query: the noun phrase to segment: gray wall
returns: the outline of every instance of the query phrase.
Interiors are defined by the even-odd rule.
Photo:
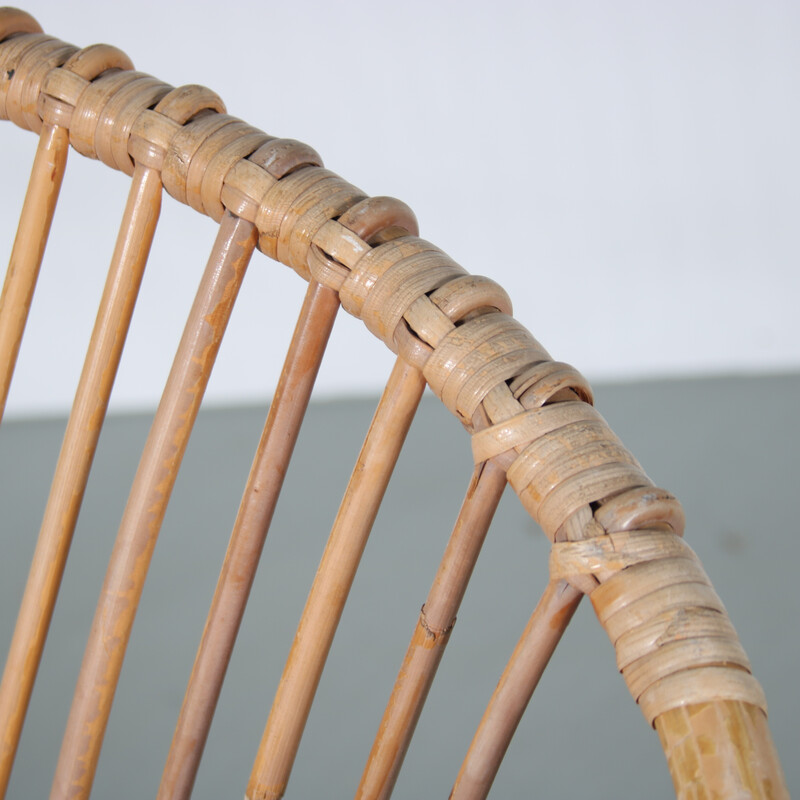
[[[727,379],[600,386],[596,404],[655,481],[680,496],[688,516],[687,539],[698,552],[730,612],[770,702],[772,728],[791,786],[799,786],[796,723],[800,707],[795,678],[800,671],[795,572],[799,556],[796,520],[798,428],[794,418],[800,395],[800,375],[757,380]],[[434,399],[424,402],[365,554],[307,729],[288,797],[346,797],[353,792],[396,673],[468,481],[470,456],[465,435]],[[139,799],[154,794],[235,512],[266,409],[251,407],[201,413],[155,554],[108,731],[94,796]],[[198,780],[195,798],[240,797],[243,791],[275,688],[337,505],[375,403],[362,401],[313,404],[267,544]],[[580,608],[541,684],[498,777],[494,797],[671,797],[671,786],[660,748],[617,674],[611,647],[588,606]],[[399,798],[446,797],[484,705],[546,581],[547,544],[509,490],[490,533],[396,790]],[[147,416],[127,416],[107,421],[9,793],[13,800],[46,796],[101,578],[149,422]],[[0,428],[0,542],[0,642],[7,646],[64,421],[12,422]]]

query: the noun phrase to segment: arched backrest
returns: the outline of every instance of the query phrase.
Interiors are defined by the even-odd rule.
[[[507,293],[491,279],[472,275],[434,245],[419,238],[414,213],[398,199],[369,197],[326,168],[315,150],[295,140],[276,138],[226,114],[220,97],[201,86],[174,87],[134,70],[126,54],[105,44],[79,49],[41,33],[38,24],[24,12],[0,11],[0,116],[39,134],[39,146],[0,305],[0,398],[5,401],[70,147],[132,177],[131,190],[86,361],[66,432],[0,690],[0,723],[3,739],[0,786],[7,784],[83,495],[165,191],[218,223],[220,227],[130,491],[89,636],[54,779],[52,798],[88,797],[120,671],[157,537],[228,320],[255,248],[287,265],[308,283],[307,294],[240,506],[161,782],[160,798],[189,796],[265,538],[331,328],[340,305],[387,345],[397,359],[357,461],[317,571],[257,753],[245,796],[251,799],[283,796],[326,659],[375,516],[426,384],[470,434],[475,468],[447,548],[414,632],[360,781],[358,797],[387,797],[393,787],[500,496],[508,482],[552,543],[549,582],[511,658],[454,783],[453,798],[484,797],[541,673],[584,593],[616,648],[618,666],[647,721],[660,735],[679,796],[780,796],[786,792],[766,722],[766,702],[725,610],[692,550],[684,543],[682,507],[668,491],[656,487],[592,406],[592,391],[579,372],[551,356],[514,317]]]

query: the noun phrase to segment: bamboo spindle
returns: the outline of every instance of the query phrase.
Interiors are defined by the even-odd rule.
[[[24,90],[28,81],[35,83],[33,76],[42,66],[36,60],[43,57],[45,66],[56,67],[74,58],[76,48],[44,36],[36,37],[43,32],[37,21],[27,13],[13,8],[0,8],[0,42],[10,44],[7,61],[3,63],[4,80],[0,92],[0,118],[11,118],[24,127],[39,132],[39,141],[0,301],[0,419],[2,419],[16,362],[63,178],[69,149],[69,128],[58,119],[40,118],[37,105]],[[45,74],[38,72],[39,82]]]
[[[480,800],[487,796],[510,742],[546,666],[580,602],[583,594],[564,580],[549,582],[516,647],[491,698],[457,777],[450,797],[454,800]]]
[[[69,148],[69,131],[61,126],[46,124],[42,128],[31,174],[0,300],[0,420],[2,418],[17,358],[64,174]]]
[[[161,204],[161,182],[157,171],[137,166],[77,392],[67,426],[7,661],[0,690],[0,728],[3,732],[2,755],[0,762],[0,797],[4,796],[55,603],[98,440],[158,218]]]
[[[13,248],[0,299],[0,420],[2,419],[16,360],[65,168],[68,149],[68,133],[58,131],[56,126],[49,125],[42,128]],[[29,34],[42,34],[42,28],[32,16],[17,9],[2,7],[0,11],[0,43]],[[0,94],[0,118],[7,118],[7,94],[10,84],[5,81]],[[16,64],[8,65],[4,63],[3,68],[7,75],[16,73]]]
[[[51,800],[87,798],[91,789],[104,734],[130,633],[152,553],[188,440],[229,317],[258,237],[254,225],[225,212],[213,249],[192,308],[133,483],[109,565],[84,656],[54,778]]]
[[[428,693],[455,622],[457,613],[492,519],[506,484],[505,471],[490,460],[477,466],[437,573],[421,613],[374,742],[356,794],[357,798],[388,798],[391,794]]]
[[[159,800],[170,798],[189,798],[231,653],[281,486],[339,303],[338,293],[312,279],[249,478],[188,686],[159,790]],[[339,217],[338,224],[366,240],[417,231],[416,219],[408,207],[392,198],[371,198],[355,203]],[[249,158],[266,163],[272,177],[279,179],[301,166],[322,163],[317,154],[298,142],[271,141]],[[235,192],[223,189],[222,198],[249,217],[256,213],[247,200]]]
[[[309,286],[248,480],[189,681],[159,789],[158,800],[181,800],[190,797],[222,685],[265,540],[304,415],[339,305],[337,292],[312,282]]]
[[[160,209],[161,183],[157,172],[139,167],[134,176],[89,348],[63,442],[32,565],[0,687],[0,730],[4,731],[0,756],[0,798],[5,794],[69,548],[87,479]],[[31,181],[32,189],[38,184],[50,188],[46,204],[36,201],[44,191],[28,191],[36,211],[30,217],[41,219],[42,231],[39,239],[25,232],[32,225],[24,209],[18,239],[22,236],[30,293],[36,279],[66,161],[68,134],[75,105],[58,91],[64,81],[85,86],[108,70],[132,70],[130,59],[115,47],[97,45],[73,52],[62,67],[47,74],[57,80],[43,87],[38,110],[42,117],[40,143]],[[51,169],[46,154],[53,154],[52,142],[58,142],[59,164]],[[44,164],[52,186],[40,174]],[[18,320],[20,338],[25,321],[24,316]],[[13,358],[8,364],[8,380],[13,369]],[[38,240],[40,250],[34,257],[33,248]]]
[[[170,798],[189,798],[231,653],[281,486],[339,303],[338,293],[311,279],[306,297],[247,485],[185,697],[159,790],[159,800]],[[402,232],[417,232],[416,218],[408,207],[393,198],[371,198],[354,203],[339,219],[338,224],[366,240],[395,236]],[[317,154],[297,142],[272,142],[265,145],[250,158],[254,161],[264,160],[274,178],[279,179],[298,167],[322,163]],[[223,198],[246,213],[248,203],[236,193],[223,191]]]
[[[79,384],[68,422],[18,620],[0,690],[0,730],[5,731],[0,762],[0,798],[7,785],[82,500],[160,212],[162,186],[158,163],[137,162],[133,169],[132,183]],[[125,53],[106,45],[95,45],[76,52],[50,82],[42,104],[45,123],[60,119],[66,131],[75,107],[61,91],[60,78],[68,73],[84,79],[85,85],[108,71],[132,70],[132,65]],[[166,86],[156,86],[129,100],[139,107],[162,95],[155,109],[181,125],[206,108],[220,105],[214,94],[193,87],[168,91]],[[138,154],[142,149],[134,136],[130,146]],[[149,161],[153,155],[147,147],[142,155]]]
[[[316,690],[349,590],[384,493],[424,389],[425,380],[417,369],[398,358],[377,409],[335,521],[293,642],[257,754],[246,792],[246,800],[264,800],[283,796]]]

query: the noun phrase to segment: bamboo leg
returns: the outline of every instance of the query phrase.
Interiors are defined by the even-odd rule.
[[[723,700],[684,706],[673,709],[656,718],[655,723],[667,760],[678,800],[703,797],[746,797],[755,800],[789,800],[789,791],[772,739],[765,713],[759,708],[743,701]]]
[[[425,603],[387,706],[356,794],[356,798],[388,798],[391,794],[405,755],[456,618],[457,613],[492,519],[506,484],[505,471],[490,461],[477,467],[433,584]]]
[[[12,377],[47,240],[65,169],[69,147],[69,132],[65,127],[43,124],[27,191],[0,301],[0,420],[2,419]]]
[[[251,774],[246,794],[247,800],[262,800],[281,797],[284,793],[317,686],[350,588],[367,539],[398,456],[426,383],[419,371],[398,359],[380,401],[335,521],[301,619],[275,698]]]
[[[309,287],[243,497],[184,699],[159,789],[158,800],[189,800],[224,678],[267,533],[326,345],[338,310],[338,294],[332,290],[312,282]]]
[[[147,440],[118,533],[88,641],[55,774],[51,800],[88,798],[122,662],[152,553],[174,483],[227,322],[257,238],[255,226],[226,212],[184,331],[162,398]]]
[[[0,762],[0,798],[4,797],[51,618],[89,473],[159,214],[161,202],[161,182],[157,171],[137,166],[83,370],[63,441],[30,572],[0,687],[0,730],[3,734]]]
[[[546,588],[518,643],[494,692],[474,737],[456,780],[450,796],[453,800],[478,800],[486,797],[513,735],[547,664],[584,594],[564,581],[551,581]]]

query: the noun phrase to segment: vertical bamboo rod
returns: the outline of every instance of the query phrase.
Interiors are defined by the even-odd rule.
[[[257,239],[255,226],[226,212],[185,328],[173,365],[144,449],[118,533],[87,644],[53,782],[51,800],[88,798],[124,655],[152,553],[178,471],[229,317]]]
[[[388,798],[391,794],[418,720],[456,619],[456,615],[506,483],[505,471],[490,460],[477,466],[437,573],[421,613],[374,742],[356,794],[357,798]]]
[[[244,493],[186,692],[157,796],[158,800],[189,800],[224,678],[275,507],[338,308],[338,293],[313,281],[309,286]]]
[[[457,777],[450,797],[454,800],[478,800],[487,796],[512,737],[550,658],[584,594],[562,580],[549,582],[514,651],[492,696]]]
[[[161,181],[157,171],[137,166],[75,399],[67,426],[39,536],[0,687],[0,730],[3,734],[0,756],[0,798],[4,797],[72,538],[98,440],[158,218],[161,204]]]
[[[50,124],[43,124],[31,174],[0,300],[0,420],[2,419],[13,373],[62,182],[69,148],[69,133],[67,128]]]
[[[258,751],[246,792],[247,800],[262,800],[281,797],[284,793],[314,696],[355,573],[385,490],[424,389],[425,380],[417,369],[398,359],[387,384],[351,477],[311,589],[276,695]]]

